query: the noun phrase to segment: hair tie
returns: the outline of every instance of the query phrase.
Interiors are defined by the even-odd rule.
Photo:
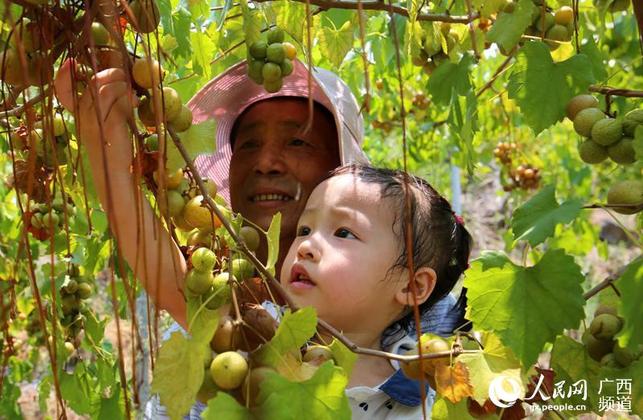
[[[463,226],[465,225],[464,219],[460,216],[458,215],[454,212],[452,212],[453,215],[455,219],[456,224]]]

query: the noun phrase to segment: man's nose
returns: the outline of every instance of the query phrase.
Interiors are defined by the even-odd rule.
[[[286,167],[284,157],[284,150],[279,145],[273,144],[267,144],[261,148],[256,160],[254,169],[256,173],[266,175],[276,175],[284,173],[286,171]]]
[[[319,247],[317,247],[314,241],[310,236],[299,243],[297,250],[298,259],[302,260],[306,260],[314,262],[318,262],[320,260],[321,254]]]

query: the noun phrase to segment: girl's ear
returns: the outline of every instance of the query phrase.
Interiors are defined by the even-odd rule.
[[[418,305],[425,302],[431,294],[436,284],[437,276],[434,270],[429,267],[421,267],[416,272],[413,278]],[[398,291],[395,296],[397,302],[403,305],[414,305],[413,290],[410,283]]]

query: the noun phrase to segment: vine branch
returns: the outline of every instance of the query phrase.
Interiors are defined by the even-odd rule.
[[[620,88],[616,88],[605,86],[593,85],[589,87],[589,92],[599,93],[605,95],[611,96],[632,97],[643,98],[643,91],[626,89]]]
[[[341,9],[358,10],[360,7],[364,10],[388,11],[409,18],[409,13],[408,9],[400,6],[390,6],[384,2],[376,1],[361,2],[361,7],[358,2],[346,1],[322,0],[309,0],[310,4],[317,6],[325,10],[336,8]],[[468,16],[452,16],[448,14],[418,14],[416,19],[420,21],[426,21],[460,23],[466,24],[480,17],[479,12]],[[254,0],[255,3],[260,3],[272,0]],[[301,3],[306,3],[306,0],[292,0]]]

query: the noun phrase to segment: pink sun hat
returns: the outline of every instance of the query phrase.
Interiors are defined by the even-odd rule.
[[[230,145],[230,135],[236,119],[251,105],[262,100],[275,97],[307,97],[312,96],[313,100],[326,108],[333,114],[338,132],[340,160],[341,164],[356,162],[367,163],[368,159],[360,147],[363,141],[363,122],[357,102],[350,89],[338,76],[331,72],[314,66],[312,73],[312,88],[309,96],[308,79],[308,68],[301,62],[295,59],[293,73],[283,79],[283,87],[277,93],[269,93],[261,86],[248,78],[246,61],[240,62],[209,82],[192,97],[187,106],[193,110],[193,123],[199,123],[211,118],[216,119],[217,125],[215,136],[216,142],[215,154],[198,156],[194,162],[201,176],[213,180],[217,185],[219,194],[229,202],[229,168],[232,152]]]

